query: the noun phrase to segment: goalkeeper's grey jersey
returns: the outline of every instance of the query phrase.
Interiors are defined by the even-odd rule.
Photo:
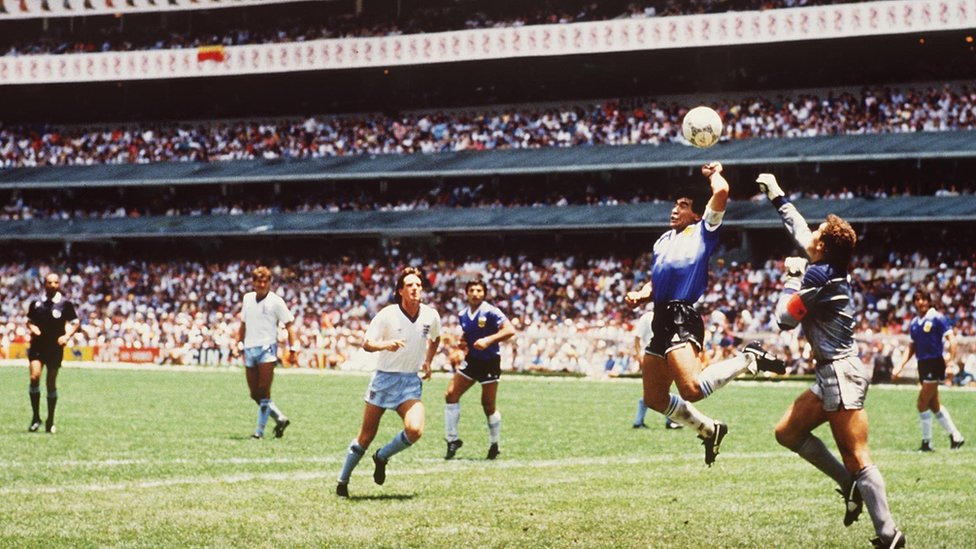
[[[825,263],[818,263],[810,266],[805,273],[800,290],[797,292],[808,312],[801,322],[802,329],[811,345],[817,364],[825,364],[842,358],[857,357],[858,351],[854,339],[855,321],[850,279],[845,270],[841,270]]]
[[[823,263],[816,263],[809,266],[805,274],[798,294],[807,312],[800,322],[806,337],[810,343],[817,363],[824,364],[843,358],[858,356],[858,350],[854,340],[855,318],[850,279],[846,270]],[[801,248],[806,249],[813,237],[805,220],[794,205],[785,200],[777,209],[787,229]]]

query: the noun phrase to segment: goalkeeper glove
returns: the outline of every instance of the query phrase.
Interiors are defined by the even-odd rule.
[[[804,258],[798,257],[787,257],[784,262],[784,287],[796,291],[800,289],[808,261]]]
[[[756,181],[759,185],[760,191],[762,192],[772,201],[779,197],[785,196],[785,194],[780,187],[774,174],[764,173],[758,176]]]

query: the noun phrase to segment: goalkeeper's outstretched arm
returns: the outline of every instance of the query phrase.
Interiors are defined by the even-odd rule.
[[[812,233],[803,217],[785,195],[773,174],[766,173],[758,175],[757,182],[761,191],[766,194],[770,201],[776,208],[786,228],[798,245],[805,253],[812,240]]]

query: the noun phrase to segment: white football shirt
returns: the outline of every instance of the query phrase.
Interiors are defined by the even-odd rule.
[[[241,320],[245,325],[245,332],[244,347],[248,348],[269,345],[277,342],[279,322],[286,324],[294,321],[294,317],[287,307],[283,299],[273,292],[269,292],[259,303],[256,298],[256,292],[251,291],[244,295],[241,313]]]
[[[421,303],[417,319],[413,322],[405,315],[398,304],[392,304],[382,309],[371,321],[365,335],[365,339],[375,342],[403,339],[406,345],[396,351],[378,351],[377,370],[388,372],[418,372],[425,359],[427,351],[427,343],[440,337],[441,322],[438,313],[431,307]]]
[[[653,336],[652,324],[654,312],[648,311],[640,317],[635,328],[635,334],[639,339],[641,351],[646,348]]]

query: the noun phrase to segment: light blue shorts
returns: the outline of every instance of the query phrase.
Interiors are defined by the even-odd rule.
[[[420,400],[422,392],[422,381],[416,372],[393,372],[375,371],[365,394],[366,402],[385,409],[395,410],[403,403],[410,400]]]
[[[277,343],[268,345],[246,348],[243,350],[245,363],[246,368],[252,368],[260,364],[271,363],[278,363],[277,347]]]

